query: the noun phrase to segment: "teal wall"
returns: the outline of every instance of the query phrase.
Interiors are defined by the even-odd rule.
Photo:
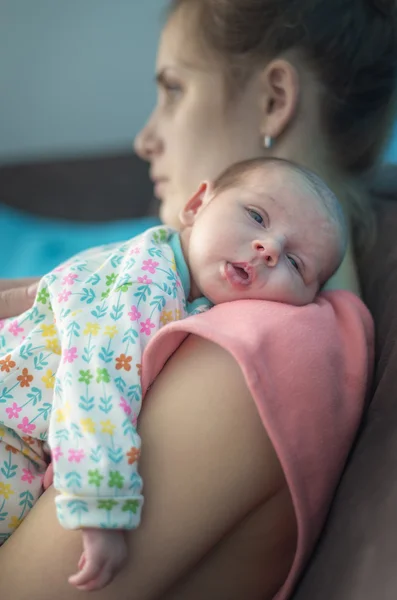
[[[0,0],[0,162],[42,155],[64,155],[130,146],[133,137],[146,118],[155,101],[154,72],[157,41],[161,26],[161,11],[165,4],[164,0]]]

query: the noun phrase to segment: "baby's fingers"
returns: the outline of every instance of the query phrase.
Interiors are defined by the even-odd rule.
[[[79,590],[90,591],[98,590],[106,586],[113,581],[114,578],[121,568],[125,562],[126,556],[122,553],[119,555],[116,554],[104,562],[97,576],[90,581],[86,584],[76,586]]]
[[[85,564],[86,560],[85,553],[83,552],[79,561],[78,566],[78,571],[81,571],[83,568]]]
[[[103,588],[109,584],[113,580],[115,573],[110,565],[103,566],[98,575],[87,581],[75,583],[75,579],[69,578],[69,583],[75,586],[78,590],[83,591],[95,591]],[[76,578],[76,575],[71,577]]]
[[[79,590],[86,591],[93,591],[101,589],[108,585],[113,579],[115,575],[114,569],[108,564],[105,564],[102,568],[98,576],[94,578],[85,585],[80,585],[76,586]]]
[[[69,577],[68,582],[79,589],[89,590],[94,588],[88,587],[92,582],[96,580],[100,573],[103,568],[103,565],[95,561],[85,558],[84,553],[79,562],[78,568],[80,569],[77,573]]]

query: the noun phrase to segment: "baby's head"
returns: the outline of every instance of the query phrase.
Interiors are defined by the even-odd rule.
[[[204,294],[215,304],[238,299],[262,299],[301,305],[311,302],[324,284],[338,268],[343,258],[347,242],[347,233],[342,210],[334,194],[317,175],[288,161],[277,159],[259,158],[236,164],[226,170],[213,184],[203,183],[181,212],[182,242],[191,273],[193,296]]]

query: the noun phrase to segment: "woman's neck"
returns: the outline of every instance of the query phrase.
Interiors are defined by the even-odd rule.
[[[359,280],[357,270],[354,254],[351,244],[349,244],[341,265],[337,271],[326,284],[324,288],[326,290],[346,290],[354,293],[360,297],[361,293]]]

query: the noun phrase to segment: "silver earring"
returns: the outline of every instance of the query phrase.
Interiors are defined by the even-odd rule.
[[[272,137],[268,135],[265,135],[263,140],[263,144],[266,149],[270,149],[273,145],[274,141]]]

